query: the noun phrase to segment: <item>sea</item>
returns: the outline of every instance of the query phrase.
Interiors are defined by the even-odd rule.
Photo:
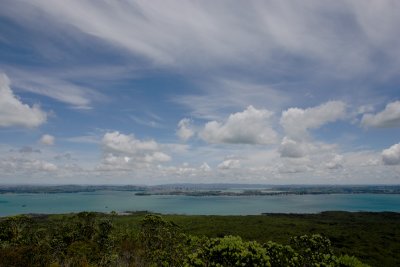
[[[378,212],[383,211],[400,212],[400,194],[332,194],[310,195],[287,195],[265,196],[202,196],[160,195],[137,196],[133,191],[96,191],[94,192],[62,193],[12,193],[0,194],[0,216],[7,216],[21,214],[44,214],[67,213],[86,211],[107,212],[115,211],[119,213],[142,211],[154,212],[164,214],[209,215],[255,215],[265,213],[317,213],[325,211],[363,211]]]

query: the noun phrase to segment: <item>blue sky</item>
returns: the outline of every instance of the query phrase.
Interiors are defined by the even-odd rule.
[[[1,0],[0,18],[0,184],[22,183],[151,184],[180,182],[203,183],[221,183],[228,182],[282,184],[398,184],[400,177],[400,30],[400,3],[396,1],[234,1],[91,1],[87,0],[55,1],[34,0],[28,1]]]

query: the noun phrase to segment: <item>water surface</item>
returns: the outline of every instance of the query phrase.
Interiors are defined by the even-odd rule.
[[[352,211],[389,211],[400,212],[400,195],[378,194],[352,194],[296,195],[266,196],[204,196],[200,197],[188,196],[135,196],[135,192],[111,191],[97,191],[95,192],[41,194],[0,194],[0,216],[33,213],[64,213],[86,211],[108,212],[113,211],[121,212],[128,211],[140,211],[144,210],[166,214],[226,215],[252,215],[264,213],[314,213],[331,210]]]

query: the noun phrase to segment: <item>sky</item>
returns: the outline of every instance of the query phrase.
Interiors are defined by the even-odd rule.
[[[0,0],[0,184],[133,184],[212,183],[307,184],[400,184],[400,40],[400,0],[277,1],[250,1],[98,0]]]

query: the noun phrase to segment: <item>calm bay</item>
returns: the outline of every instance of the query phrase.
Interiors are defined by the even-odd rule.
[[[115,211],[119,212],[132,211],[148,211],[166,214],[211,215],[254,215],[264,213],[316,213],[330,210],[353,211],[371,211],[375,212],[384,211],[400,212],[400,194],[337,194],[303,195],[255,196],[204,196],[200,197],[194,196],[163,196],[159,195],[141,196],[136,196],[135,192],[113,191],[97,191],[95,192],[63,193],[45,194],[41,193],[29,194],[16,193],[0,194],[0,216],[35,213],[39,214],[64,213],[87,211],[108,212]]]

